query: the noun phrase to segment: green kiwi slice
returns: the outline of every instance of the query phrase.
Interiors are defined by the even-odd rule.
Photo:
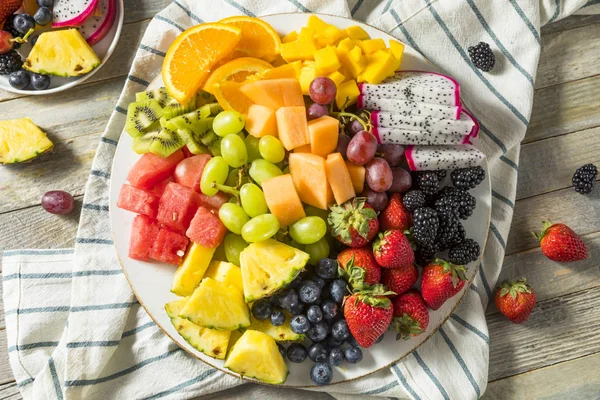
[[[133,102],[128,106],[127,119],[125,129],[128,134],[134,138],[138,137],[148,132],[149,127],[163,116],[163,111],[159,104],[156,100],[145,100]]]
[[[205,154],[209,153],[206,145],[210,144],[216,137],[215,133],[212,130],[212,122],[213,118],[210,118],[196,122],[193,130],[187,128],[181,129],[169,120],[167,127],[172,129],[176,129],[182,139],[186,144],[191,153],[196,154]]]
[[[162,109],[170,102],[175,99],[170,96],[165,88],[161,86],[161,88],[149,90],[144,92],[140,92],[136,94],[136,101],[153,100],[157,101]]]
[[[182,148],[185,144],[182,139],[176,131],[166,128],[162,128],[159,132],[153,139],[149,147],[149,151],[154,154],[163,157],[168,157],[176,151]]]

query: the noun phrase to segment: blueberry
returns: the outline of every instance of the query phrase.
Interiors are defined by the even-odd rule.
[[[324,279],[332,279],[338,277],[338,263],[335,259],[325,258],[320,260],[315,267],[315,271],[318,276]]]
[[[299,289],[299,297],[302,302],[306,304],[312,304],[317,303],[321,294],[321,289],[316,282],[310,280],[306,280],[302,282],[302,283]]]
[[[311,326],[306,316],[302,315],[296,315],[294,316],[293,316],[290,322],[290,327],[293,332],[300,334],[304,334],[309,330]]]
[[[296,315],[303,314],[305,308],[303,303],[299,302],[298,304],[293,307],[288,311],[290,311],[292,315]]]
[[[9,77],[9,82],[11,86],[17,89],[23,89],[27,87],[30,83],[30,77],[29,73],[23,70],[19,70],[19,71],[12,72]]]
[[[326,360],[328,355],[328,351],[326,346],[322,343],[314,343],[310,346],[309,346],[307,354],[310,359],[315,362],[322,362]]]
[[[38,6],[43,7],[48,7],[50,8],[54,6],[54,0],[37,0],[37,2]]]
[[[35,74],[35,73],[31,75],[31,86],[36,90],[46,90],[50,85],[51,78],[47,75]]]
[[[298,304],[299,301],[297,292],[293,289],[287,289],[279,294],[278,298],[279,302],[279,306],[289,311]]]
[[[330,349],[342,346],[344,344],[345,340],[340,340],[336,338],[332,335],[330,334],[327,338],[327,344]]]
[[[334,366],[339,366],[344,360],[344,356],[343,351],[339,348],[332,348],[330,351],[328,358],[329,363]]]
[[[53,17],[53,14],[49,7],[40,7],[36,12],[33,17],[34,21],[39,25],[44,26],[48,24],[52,21]]]
[[[350,336],[350,332],[347,324],[345,320],[342,319],[337,321],[332,325],[331,332],[332,336],[339,340],[345,340]]]
[[[14,28],[21,34],[26,34],[30,29],[34,29],[36,23],[34,19],[30,15],[26,14],[18,14],[14,17],[13,24]]]
[[[354,335],[350,334],[347,339],[346,339],[349,344],[356,347],[361,345],[359,345],[359,344],[353,336]]]
[[[325,320],[315,324],[311,326],[306,335],[310,339],[314,342],[319,342],[324,340],[327,336],[329,332],[329,328]]]
[[[383,334],[377,339],[376,343],[378,343],[382,341],[384,337],[384,334]]]
[[[282,344],[278,343],[276,343],[281,354],[284,358],[285,360],[286,353],[286,349]]]
[[[321,307],[323,312],[324,317],[326,320],[330,320],[334,318],[338,315],[339,311],[339,306],[335,301],[331,300],[326,300],[322,303]]]
[[[288,288],[292,288],[295,289],[299,288],[303,280],[301,276],[297,276],[288,286]]]
[[[313,275],[310,279],[316,283],[322,291],[326,284],[325,280],[317,275]]]
[[[330,283],[329,288],[329,295],[336,303],[341,304],[345,296],[349,295],[346,282],[342,279],[335,279]]]
[[[363,357],[362,350],[358,347],[349,347],[351,348],[347,348],[344,352],[345,357],[348,362],[353,364],[361,361]]]
[[[301,344],[297,343],[293,343],[288,347],[287,352],[287,356],[290,361],[296,363],[301,363],[306,359],[308,354],[306,348]]]
[[[275,311],[271,314],[270,318],[271,324],[274,326],[278,326],[282,325],[285,321],[285,316],[283,312],[281,311]]]
[[[260,299],[253,304],[252,309],[252,315],[258,320],[265,320],[269,318],[273,310],[271,305],[267,299]]]
[[[314,324],[320,322],[323,318],[323,314],[321,308],[317,305],[311,305],[307,310],[307,317],[309,321],[310,322]]]
[[[276,293],[269,298],[269,301],[272,307],[275,308],[279,308],[279,301],[278,296]]]
[[[39,40],[39,35],[34,35],[36,36],[32,36],[29,40],[30,43],[32,47],[36,45],[38,38]]]
[[[333,372],[331,367],[329,364],[320,362],[315,364],[311,369],[310,374],[312,380],[318,385],[328,385],[331,381],[333,376]]]

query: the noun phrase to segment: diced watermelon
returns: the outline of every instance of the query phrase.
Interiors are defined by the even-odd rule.
[[[149,255],[160,229],[159,223],[155,219],[142,215],[137,215],[133,221],[131,235],[130,239],[129,258],[145,261],[149,260]]]
[[[194,155],[189,149],[187,146],[184,146],[181,150],[183,151],[185,159],[186,158],[194,156]]]
[[[199,204],[198,194],[191,189],[174,182],[170,182],[167,186],[160,200],[158,209],[157,220],[161,223],[179,232],[184,233],[187,229],[198,208]]]
[[[201,206],[197,211],[188,228],[186,235],[194,242],[208,248],[215,248],[221,244],[227,232],[227,229],[220,220],[217,212],[213,209]]]
[[[211,156],[207,154],[200,154],[184,159],[178,163],[174,173],[174,179],[177,183],[190,188],[199,193],[200,191],[200,180],[205,166],[211,158]]]
[[[188,238],[181,234],[164,227],[159,230],[153,245],[150,251],[149,256],[153,259],[176,265],[180,265],[185,254],[186,249],[189,242]]]
[[[216,195],[212,196],[207,196],[202,193],[197,194],[200,201],[200,206],[205,206],[213,208],[217,210],[225,203],[229,201],[230,195],[220,191]]]
[[[157,214],[159,201],[159,196],[155,195],[154,193],[125,184],[124,184],[121,189],[118,200],[117,205],[120,208],[151,217],[155,218]]]
[[[173,174],[177,164],[184,158],[182,150],[178,150],[166,158],[165,158],[149,153],[144,154],[134,165],[129,172],[128,177],[128,181],[134,186],[141,189],[150,189]]]
[[[174,178],[170,177],[165,180],[159,183],[152,188],[151,192],[155,194],[160,198],[163,194],[167,186],[171,181],[172,183]]]

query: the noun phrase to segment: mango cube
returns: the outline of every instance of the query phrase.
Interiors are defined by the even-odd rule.
[[[360,80],[365,81],[371,84],[380,84],[385,78],[394,74],[397,65],[397,61],[393,55],[384,50],[379,50],[374,53],[366,55],[367,61],[367,66],[360,76]]]
[[[370,39],[370,37],[368,33],[363,29],[359,26],[354,25],[356,26],[351,26],[345,29],[346,32],[351,39],[361,40],[365,40]]]
[[[357,45],[358,41],[348,38],[344,38],[338,43],[337,48],[339,52],[347,52]]]
[[[325,22],[315,15],[313,14],[308,17],[307,27],[312,29],[317,32],[325,30],[330,25]]]
[[[292,31],[281,39],[281,42],[284,43],[288,43],[297,40],[298,36],[298,32],[296,31]]]
[[[299,80],[303,95],[309,95],[309,89],[311,82],[315,79],[317,75],[316,70],[316,66],[314,62],[305,62],[301,70]]]
[[[324,48],[317,51],[314,55],[314,57],[318,71],[323,74],[327,74],[331,73],[335,71],[341,67],[341,63],[338,57],[336,52],[336,48],[332,46],[328,46]]]
[[[362,53],[361,49],[357,45],[353,49],[348,52],[347,57],[347,61],[344,65],[349,71],[354,79],[364,70],[367,65],[367,59]]]
[[[314,37],[315,30],[307,28],[302,28],[298,36],[297,40],[281,44],[281,55],[285,61],[290,62],[301,60],[314,60],[314,54],[319,48],[319,47]]]
[[[337,42],[341,39],[347,36],[344,31],[339,29],[332,25],[330,25],[322,31],[316,34],[316,38],[318,42],[321,46],[331,45]]]
[[[390,39],[390,44],[389,49],[394,57],[401,60],[404,52],[404,48],[405,48],[404,44],[395,40]]]
[[[335,71],[328,75],[328,76],[335,84],[337,88],[342,82],[343,82],[347,79],[346,78],[343,74],[338,71]]]
[[[359,95],[360,91],[355,80],[350,80],[342,83],[337,89],[336,100],[337,107],[341,109],[349,106],[356,103]]]
[[[358,45],[362,50],[364,54],[371,54],[379,50],[387,49],[384,40],[380,38],[376,38],[378,39],[373,39],[365,40],[358,42]]]

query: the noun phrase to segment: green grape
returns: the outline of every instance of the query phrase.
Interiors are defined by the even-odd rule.
[[[329,214],[327,210],[323,210],[310,205],[306,207],[305,212],[307,216],[314,216],[322,218],[326,222],[328,218],[328,214]]]
[[[256,185],[252,183],[246,183],[241,187],[240,192],[240,197],[242,206],[246,213],[251,217],[255,217],[264,214],[268,213],[269,210],[265,199],[263,191]]]
[[[233,196],[228,200],[228,203],[236,204],[237,206],[238,202],[237,197]]]
[[[245,140],[246,136],[243,131],[241,131],[237,133],[237,137],[238,136],[243,140]]]
[[[274,164],[262,159],[257,159],[251,162],[251,166],[249,172],[250,177],[260,185],[266,180],[283,174],[281,170]]]
[[[239,169],[232,169],[229,173],[227,178],[225,182],[225,185],[233,187],[235,187],[237,184],[238,179]]]
[[[214,132],[219,136],[224,137],[230,134],[235,134],[239,132],[244,128],[245,122],[244,116],[238,112],[228,110],[230,111],[223,111],[214,118],[212,127]]]
[[[221,152],[222,156],[229,165],[234,168],[238,168],[245,164],[248,160],[248,156],[245,144],[243,140],[239,136],[234,134],[231,134],[224,137],[221,141]]]
[[[273,136],[268,135],[263,137],[259,140],[259,150],[262,158],[272,163],[278,163],[282,161],[285,156],[285,150],[282,144],[279,139]]]
[[[279,222],[275,216],[271,214],[264,214],[253,218],[244,225],[241,233],[244,240],[248,242],[254,242],[263,241],[270,238],[276,234],[280,227]]]
[[[221,156],[221,140],[220,138],[216,140],[215,140],[210,144],[208,148],[210,153],[213,157],[220,156]]]
[[[255,161],[253,160],[258,159],[262,158],[259,149],[259,145],[260,139],[255,137],[251,135],[248,135],[245,139],[245,143],[247,148],[248,156],[248,161]]]
[[[326,238],[322,238],[316,242],[311,244],[307,244],[305,247],[305,251],[310,255],[309,263],[315,266],[318,261],[329,256],[330,251],[330,247],[328,242]]]
[[[229,166],[221,156],[215,156],[206,165],[202,174],[200,184],[201,192],[208,196],[214,196],[218,191],[218,189],[212,187],[212,183],[222,184],[226,181],[229,171]]]
[[[219,210],[218,214],[221,221],[225,226],[228,229],[233,233],[240,234],[244,225],[250,220],[249,216],[246,213],[243,208],[236,204],[235,204],[229,202],[222,205]]]
[[[305,245],[299,243],[293,240],[289,240],[284,243],[290,246],[300,250],[303,251],[305,250]]]
[[[249,244],[239,235],[230,233],[225,236],[223,245],[226,257],[229,262],[237,266],[241,265],[240,264],[240,254]]]
[[[326,223],[322,218],[314,216],[309,216],[301,219],[290,226],[289,233],[294,240],[301,244],[312,244],[318,241],[324,237],[327,229]]]
[[[226,253],[225,251],[224,244],[220,244],[216,249],[213,255],[212,260],[223,261],[227,261]]]

